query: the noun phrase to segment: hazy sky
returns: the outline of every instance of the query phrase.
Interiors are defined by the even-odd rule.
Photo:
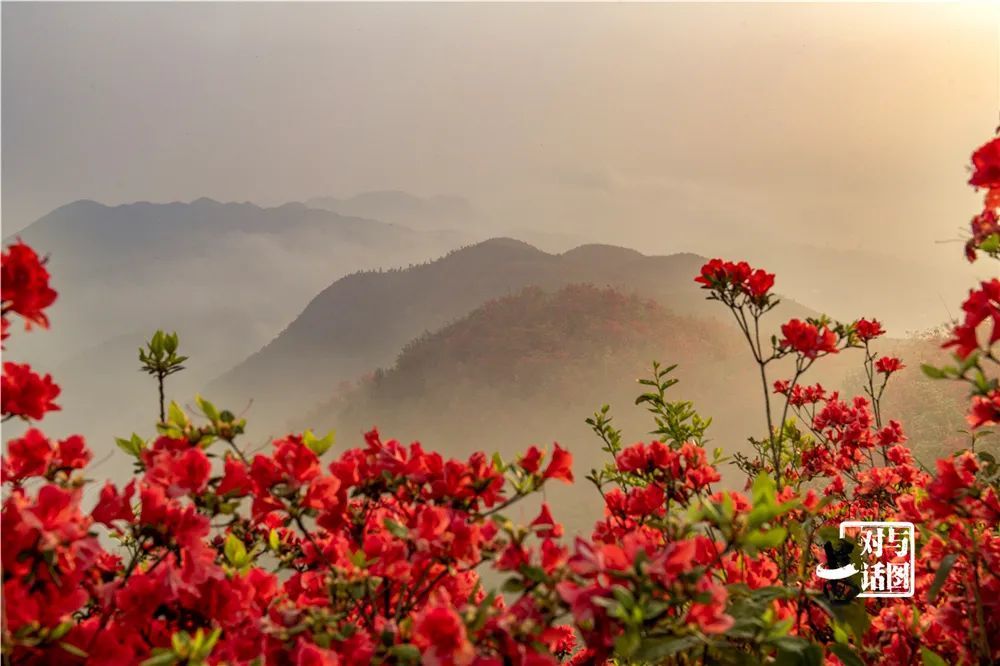
[[[9,233],[62,204],[83,197],[105,202],[190,200],[202,196],[269,203],[379,189],[468,196],[478,208],[513,225],[591,234],[613,243],[683,245],[685,229],[699,227],[722,235],[793,233],[806,243],[854,248],[869,244],[931,255],[933,241],[951,236],[975,205],[963,172],[971,148],[989,137],[1000,118],[1000,12],[996,5],[619,5],[49,4],[2,5],[2,183],[4,232]]]

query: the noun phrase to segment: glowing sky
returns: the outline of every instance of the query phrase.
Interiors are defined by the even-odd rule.
[[[2,179],[5,234],[68,201],[87,197],[107,203],[188,200],[203,196],[268,204],[377,189],[466,196],[486,214],[518,226],[581,234],[655,250],[704,245],[710,237],[750,234],[747,243],[765,242],[775,233],[791,233],[804,242],[852,249],[872,245],[925,257],[937,256],[933,241],[953,235],[975,199],[963,184],[968,155],[999,123],[998,5],[530,5],[132,4],[5,4],[2,8]]]

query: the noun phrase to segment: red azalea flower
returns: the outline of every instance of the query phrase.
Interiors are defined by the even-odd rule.
[[[724,282],[727,277],[726,263],[721,259],[715,258],[703,265],[699,275],[694,280],[704,286],[701,288],[714,288]]]
[[[766,272],[762,269],[756,269],[746,281],[745,292],[755,303],[763,303],[768,295],[775,282],[775,274]]]
[[[781,331],[784,337],[780,343],[783,348],[795,350],[808,358],[815,358],[824,353],[837,353],[836,336],[827,326],[818,327],[813,324],[796,319],[792,319],[781,327]]]
[[[85,467],[92,458],[92,454],[87,447],[83,438],[78,435],[73,435],[59,442],[56,449],[55,460],[55,466],[62,469],[81,469]]]
[[[284,471],[285,481],[297,486],[304,484],[320,473],[320,468],[317,456],[303,442],[300,436],[291,436],[274,442],[275,451],[273,455],[273,461]]]
[[[952,337],[941,346],[945,348],[956,347],[956,354],[965,359],[981,346],[977,333],[980,325],[988,321],[991,325],[986,341],[987,345],[991,345],[1000,340],[1000,279],[995,278],[989,281],[982,282],[979,289],[972,289],[962,308],[965,314],[964,320],[953,328]]]
[[[627,513],[633,516],[644,516],[657,513],[664,508],[665,494],[662,488],[656,483],[652,483],[643,488],[635,488],[630,491],[626,503],[626,509]]]
[[[704,264],[699,275],[694,279],[705,289],[710,289],[716,291],[727,291],[731,289],[746,296],[754,303],[759,306],[766,305],[770,290],[774,284],[775,275],[767,272],[762,269],[753,269],[746,261],[734,262],[726,261],[716,258]]]
[[[339,661],[335,652],[320,647],[303,639],[299,640],[289,656],[291,666],[338,666]]]
[[[979,342],[975,326],[957,325],[952,330],[952,336],[949,340],[942,344],[942,348],[955,347],[955,353],[960,359],[965,359],[975,351],[979,349]]]
[[[726,602],[728,595],[725,587],[707,581],[707,579],[702,579],[701,588],[712,597],[709,602],[705,603],[696,602],[692,604],[687,616],[687,622],[695,624],[704,632],[708,634],[718,634],[724,632],[734,625],[734,619],[725,613]]]
[[[557,479],[562,480],[568,483],[572,483],[574,479],[572,471],[572,455],[555,443],[550,463],[543,474],[543,479]]]
[[[972,401],[972,405],[970,411],[967,416],[967,421],[972,429],[999,424],[1000,422],[1000,391],[995,389],[986,396],[975,396]]]
[[[40,420],[46,412],[61,409],[53,402],[60,393],[60,389],[48,374],[42,377],[32,371],[30,365],[5,362],[3,366],[2,386],[0,386],[0,410],[5,415],[19,416],[25,419]]]
[[[54,456],[54,452],[50,442],[41,431],[31,428],[20,438],[14,439],[9,442],[7,455],[4,460],[3,473],[3,481],[20,482],[29,477],[45,475]]]
[[[25,320],[27,329],[33,323],[47,327],[48,320],[43,310],[53,303],[58,294],[49,287],[49,274],[34,250],[19,240],[7,248],[0,259],[0,292],[2,292],[3,314],[6,315],[9,311],[19,313]]]
[[[519,459],[518,463],[520,467],[530,474],[534,474],[539,470],[542,457],[542,452],[537,446],[531,446],[525,454]]]
[[[541,537],[546,538],[550,537],[555,538],[562,536],[563,532],[562,526],[554,521],[548,503],[543,503],[539,515],[532,521],[530,525],[537,528],[536,532]]]
[[[227,455],[224,464],[224,474],[216,490],[219,495],[231,494],[235,496],[244,496],[251,491],[252,483],[251,479],[247,470],[247,465],[233,455]]]
[[[973,217],[970,226],[972,237],[969,241],[974,248],[985,241],[991,236],[995,234],[1000,234],[1000,221],[995,210],[988,208]]]
[[[423,664],[446,666],[470,664],[475,656],[473,647],[467,637],[466,627],[449,601],[441,600],[420,613],[413,628],[413,642],[423,651]]]
[[[541,551],[541,566],[546,573],[550,574],[559,568],[565,565],[568,555],[568,551],[551,539],[545,539],[542,544]]]
[[[969,451],[957,457],[936,460],[937,475],[927,488],[929,495],[936,500],[943,502],[951,501],[961,490],[971,487],[975,480],[975,475],[979,465],[974,455]]]
[[[186,495],[197,495],[205,489],[211,473],[211,465],[205,453],[198,447],[192,447],[184,443],[185,448],[181,449],[173,448],[176,441],[161,437],[152,448],[143,452],[142,458],[146,468],[146,481],[163,487],[169,497],[178,497]]]
[[[529,551],[525,549],[521,543],[514,541],[507,545],[497,558],[495,567],[499,571],[517,571],[521,567],[530,563],[531,555]]]
[[[875,368],[877,372],[887,375],[898,371],[906,367],[899,358],[892,357],[881,357],[876,361]]]
[[[880,322],[874,319],[870,320],[862,318],[855,323],[855,331],[860,339],[864,342],[870,341],[884,334],[885,331]]]
[[[93,520],[104,524],[110,527],[112,522],[116,520],[132,521],[135,517],[130,503],[135,490],[135,482],[134,480],[126,486],[124,493],[119,493],[116,487],[109,480],[103,487],[97,504],[90,514]]]
[[[327,529],[335,529],[344,518],[344,504],[346,500],[345,493],[341,491],[340,480],[332,476],[323,476],[312,480],[302,502],[303,507],[313,509],[321,513],[320,524]]]
[[[648,454],[644,443],[638,443],[622,450],[616,458],[616,464],[619,471],[636,473],[646,471]]]
[[[973,173],[968,183],[973,186],[990,189],[1000,188],[1000,136],[988,142],[975,151],[972,156]]]
[[[567,655],[572,652],[576,645],[576,636],[572,627],[568,625],[560,625],[550,628],[545,631],[542,638],[551,652],[558,656],[562,656]]]
[[[647,447],[648,464],[654,469],[667,471],[670,475],[675,476],[680,473],[679,460],[679,454],[660,441],[654,441]]]

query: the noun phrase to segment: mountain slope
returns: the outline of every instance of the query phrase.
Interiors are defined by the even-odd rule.
[[[754,389],[753,364],[743,363],[743,343],[736,329],[713,319],[677,315],[656,302],[609,288],[573,284],[551,292],[532,286],[516,294],[488,302],[457,321],[408,344],[390,369],[379,371],[302,416],[294,428],[335,429],[346,446],[360,440],[360,434],[376,424],[387,437],[404,436],[452,456],[465,457],[473,449],[497,451],[507,460],[531,444],[548,445],[554,440],[573,452],[577,477],[606,462],[606,455],[583,420],[603,404],[611,403],[616,426],[624,429],[627,438],[644,437],[653,424],[646,411],[632,404],[640,390],[635,378],[649,375],[652,359],[682,363],[673,376],[682,379],[670,396],[695,401],[698,408],[718,417],[711,436],[731,447],[744,441],[740,426],[756,423],[758,405],[753,401],[732,402],[719,380],[732,392]],[[547,489],[548,501],[560,505],[569,530],[585,530],[599,514],[599,506],[578,486]]]
[[[577,282],[611,287],[657,300],[679,314],[719,315],[691,280],[705,259],[687,253],[658,258],[611,246],[585,246],[560,255],[547,254],[523,242],[507,239],[495,239],[457,250],[436,261],[404,270],[360,273],[339,280],[320,293],[284,331],[260,351],[212,383],[207,391],[219,400],[238,405],[254,399],[253,417],[271,429],[280,429],[287,424],[278,417],[299,412],[329,395],[338,383],[390,364],[404,345],[425,332],[437,330],[489,300],[518,292],[528,285],[550,290]],[[785,312],[802,315],[808,311],[790,303]]]
[[[463,242],[460,234],[419,232],[396,225],[345,216],[295,203],[268,209],[247,203],[224,203],[201,199],[188,203],[135,203],[114,207],[85,200],[62,206],[16,234],[48,257],[53,285],[61,295],[51,310],[52,330],[8,339],[7,357],[28,359],[45,371],[63,371],[56,379],[66,384],[62,400],[66,410],[52,417],[53,428],[64,422],[85,423],[84,433],[97,441],[98,455],[123,424],[133,428],[149,422],[149,395],[138,397],[135,384],[139,379],[136,344],[158,328],[179,331],[183,353],[192,356],[186,372],[172,382],[182,401],[195,389],[258,349],[297,314],[318,291],[346,273],[366,268],[407,265],[437,256]],[[120,382],[106,381],[112,368],[136,375]],[[127,347],[110,344],[109,340],[130,339]]]

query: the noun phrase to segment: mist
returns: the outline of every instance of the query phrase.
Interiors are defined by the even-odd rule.
[[[383,189],[468,196],[495,216],[551,231],[580,233],[660,250],[709,223],[736,234],[751,229],[767,238],[792,233],[805,242],[840,248],[876,247],[930,253],[932,241],[942,238],[941,213],[971,199],[959,179],[967,147],[997,124],[998,101],[998,9],[992,4],[879,6],[845,5],[539,5],[10,3],[3,11],[3,202],[6,234],[69,201],[88,197],[106,203],[214,199],[270,204]]]

